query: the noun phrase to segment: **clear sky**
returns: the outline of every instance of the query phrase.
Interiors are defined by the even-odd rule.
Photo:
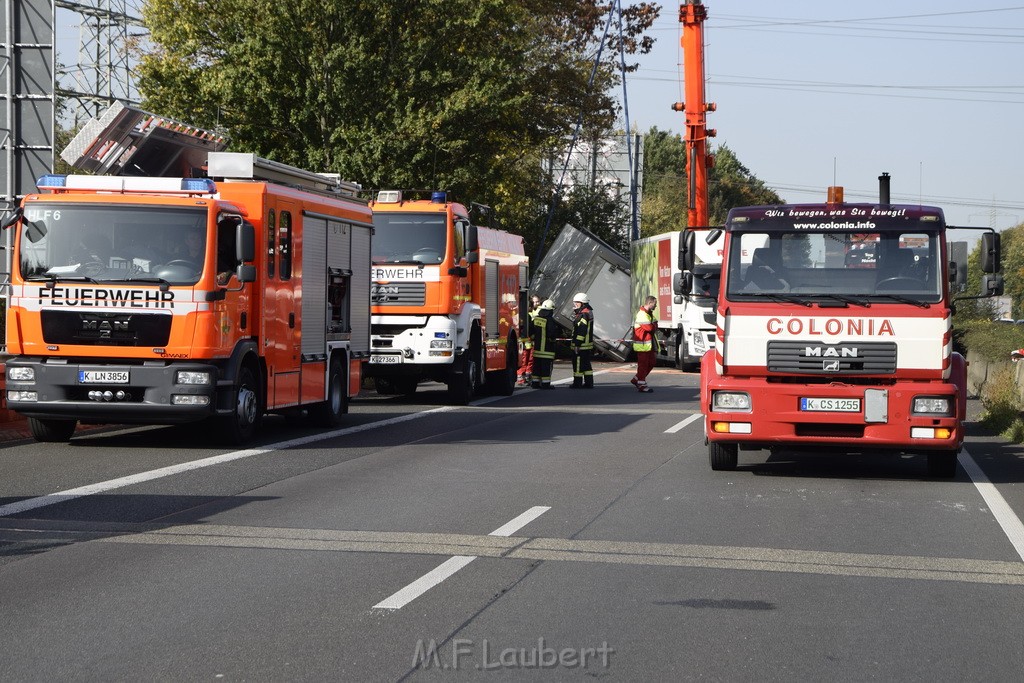
[[[1024,4],[1019,0],[932,1],[865,0],[855,3],[815,0],[789,0],[773,3],[751,0],[706,0],[705,45],[706,98],[718,105],[707,121],[718,133],[711,148],[727,143],[746,167],[789,202],[823,202],[828,185],[844,185],[846,201],[877,201],[880,173],[889,172],[893,203],[924,203],[943,207],[949,225],[991,226],[1001,230],[1024,222]],[[652,54],[637,58],[641,69],[627,76],[626,89],[630,125],[643,133],[653,126],[681,134],[684,115],[670,110],[672,103],[683,100],[678,3],[665,3],[651,34],[658,40]]]

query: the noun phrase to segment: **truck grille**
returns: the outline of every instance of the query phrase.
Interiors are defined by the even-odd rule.
[[[72,312],[44,310],[40,313],[44,341],[48,344],[102,345],[115,346],[141,346],[162,347],[167,345],[170,336],[172,315],[141,314],[117,312]]]
[[[767,364],[770,372],[824,375],[890,374],[895,372],[897,365],[897,345],[893,342],[846,342],[834,344],[806,341],[769,341]]]
[[[421,282],[413,282],[411,283],[395,283],[383,284],[375,283],[371,285],[371,304],[375,306],[421,306],[425,304],[426,284]]]

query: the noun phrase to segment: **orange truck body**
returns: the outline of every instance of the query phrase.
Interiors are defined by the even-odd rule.
[[[448,201],[444,193],[436,193],[433,200],[403,200],[397,191],[383,192],[371,205],[374,214],[375,232],[371,294],[372,316],[371,358],[367,371],[383,393],[412,393],[421,379],[447,383],[452,404],[465,404],[486,385],[494,393],[511,394],[514,389],[518,360],[520,301],[528,281],[528,262],[521,237],[501,230],[472,224],[465,205]]]
[[[230,440],[241,443],[252,437],[264,413],[308,410],[327,426],[335,425],[360,386],[363,366],[369,354],[369,282],[372,218],[367,202],[336,192],[302,189],[254,179],[242,174],[217,180],[104,176],[51,176],[40,180],[50,191],[25,196],[16,224],[7,327],[7,405],[27,417],[38,440],[67,440],[76,422],[171,424],[217,418]],[[202,235],[202,252],[195,258],[179,250],[190,230]],[[254,162],[253,156],[221,153],[219,163],[230,171]],[[211,153],[211,178],[218,173]]]

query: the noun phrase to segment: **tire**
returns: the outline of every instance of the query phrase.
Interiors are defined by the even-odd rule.
[[[473,343],[468,351],[459,358],[448,381],[448,397],[450,405],[467,405],[479,389],[480,357],[479,344]]]
[[[732,471],[736,469],[738,462],[738,446],[735,444],[725,444],[714,442],[708,442],[709,462],[712,470],[719,471]]]
[[[222,418],[221,432],[225,440],[232,445],[243,445],[252,439],[257,431],[262,420],[262,405],[260,389],[254,373],[249,367],[242,367],[236,380],[232,413]]]
[[[348,413],[348,393],[346,365],[344,357],[331,359],[327,380],[327,401],[311,406],[309,413],[312,423],[318,427],[329,428],[337,427],[342,423],[344,415]]]
[[[77,424],[77,420],[45,419],[29,417],[28,422],[32,435],[36,441],[51,443],[66,443],[73,437]]]
[[[956,476],[957,466],[957,451],[940,451],[927,453],[927,466],[929,476],[937,478],[952,478]]]
[[[511,340],[506,351],[506,365],[504,369],[487,373],[486,385],[489,393],[496,395],[509,396],[513,394],[515,390],[518,368],[518,355],[515,351],[518,345]]]

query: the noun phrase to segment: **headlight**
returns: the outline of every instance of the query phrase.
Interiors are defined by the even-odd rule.
[[[430,349],[453,349],[453,340],[430,340]]]
[[[751,402],[749,394],[745,392],[737,392],[715,391],[712,395],[712,410],[750,412],[751,408]]]
[[[210,384],[211,380],[210,372],[205,371],[177,371],[176,376],[175,383],[186,385],[201,385]]]
[[[912,413],[917,414],[948,416],[952,414],[952,399],[949,397],[939,397],[919,396],[913,398],[913,406]]]
[[[19,367],[11,367],[7,369],[7,378],[11,380],[20,381],[34,381],[34,368],[30,367]]]

